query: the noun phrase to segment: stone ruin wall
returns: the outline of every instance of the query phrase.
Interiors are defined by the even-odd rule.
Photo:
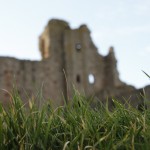
[[[122,83],[119,79],[116,68],[116,60],[113,54],[114,53],[110,51],[109,55],[105,57],[104,57],[99,54],[97,49],[92,41],[91,37],[90,36],[90,32],[86,26],[84,25],[83,25],[78,28],[80,29],[70,30],[65,30],[64,37],[64,46],[65,54],[66,70],[67,78],[69,82],[69,83],[73,83],[80,91],[81,92],[82,91],[87,95],[91,95],[107,87],[107,86],[111,87],[112,86],[118,86],[122,85]],[[93,75],[94,79],[95,80],[93,84],[89,83],[88,75]],[[107,69],[109,70],[109,74],[107,74]],[[77,48],[78,45],[81,48]],[[80,79],[78,82],[78,78]]]
[[[46,99],[51,99],[54,106],[62,105],[64,101],[61,101],[62,93],[64,92],[61,83],[62,82],[61,75],[53,69],[54,68],[49,65],[50,62],[46,61],[36,62],[38,61],[31,61],[19,60],[12,58],[0,58],[0,67],[2,63],[3,64],[1,68],[0,77],[0,100],[5,106],[10,100],[10,94],[7,92],[11,92],[13,88],[13,86],[17,87],[18,92],[21,96],[21,97],[24,102],[28,102],[28,100],[34,98],[38,100],[41,99],[41,102]],[[41,106],[40,101],[36,102]],[[56,74],[57,75],[52,75],[52,74]],[[6,90],[1,90],[4,89]]]
[[[46,27],[43,33],[40,37],[40,50],[44,61],[46,59],[52,60],[58,62],[61,72],[63,68],[64,72],[62,72],[66,75],[67,81],[67,86],[65,89],[68,87],[67,95],[72,95],[73,89],[73,85],[82,93],[86,95],[91,95],[109,86],[109,87],[120,86],[124,84],[119,80],[119,76],[116,67],[116,60],[113,51],[112,47],[108,56],[104,57],[100,55],[90,36],[90,32],[86,25],[82,25],[77,29],[71,29],[67,22],[62,21],[58,20],[51,20]],[[92,84],[89,83],[88,77],[91,73],[96,81]],[[109,74],[107,74],[107,70],[109,70]],[[66,78],[65,83],[66,85]]]
[[[116,95],[120,92],[122,95],[126,90],[126,93],[130,93],[136,89],[134,87],[128,86],[124,83],[120,81],[118,72],[116,66],[117,62],[114,53],[113,48],[111,47],[107,56],[100,55],[90,36],[90,32],[86,25],[82,25],[77,29],[71,29],[67,22],[59,20],[51,20],[45,28],[39,39],[39,46],[42,57],[42,61],[36,61],[18,60],[14,58],[2,57],[0,59],[0,89],[5,89],[11,91],[15,82],[19,93],[24,101],[25,102],[32,98],[39,99],[40,96],[42,100],[45,99],[50,99],[55,106],[63,105],[64,101],[62,97],[72,96],[73,92],[73,86],[80,92],[88,96],[95,95],[95,94],[99,97],[105,96],[110,95],[108,96]],[[0,90],[0,98],[3,103],[6,104],[10,96],[6,91]],[[94,83],[90,83],[88,78],[90,74],[94,77]]]

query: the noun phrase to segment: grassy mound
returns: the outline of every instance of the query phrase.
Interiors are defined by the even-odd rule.
[[[14,149],[29,150],[27,149],[58,150],[84,150],[97,150],[104,149],[102,150],[119,149],[117,150],[129,149],[144,150],[149,149],[150,137],[150,110],[144,110],[141,112],[131,107],[127,109],[121,104],[115,100],[114,101],[115,107],[113,111],[109,111],[107,107],[101,105],[94,109],[90,107],[90,105],[86,98],[76,93],[75,93],[71,103],[54,109],[49,104],[45,104],[41,109],[37,108],[35,104],[31,101],[29,102],[29,106],[28,110],[24,104],[23,106],[21,99],[17,93],[13,95],[12,104],[6,109],[0,104],[0,149]]]

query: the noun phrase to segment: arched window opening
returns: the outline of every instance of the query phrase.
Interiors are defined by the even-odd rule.
[[[81,81],[80,75],[77,75],[76,78],[77,83],[80,83]]]
[[[88,76],[88,80],[90,84],[94,84],[95,82],[95,78],[93,74],[89,74]]]

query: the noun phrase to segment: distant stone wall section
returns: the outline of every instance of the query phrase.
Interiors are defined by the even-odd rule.
[[[0,89],[4,89],[8,91],[12,90],[14,84],[16,83],[18,91],[25,103],[30,99],[35,98],[40,96],[45,100],[50,99],[55,106],[63,105],[64,101],[63,96],[68,100],[72,97],[74,86],[79,92],[88,96],[95,95],[95,94],[99,97],[103,97],[107,96],[118,95],[123,92],[119,89],[123,89],[129,93],[136,90],[134,89],[136,88],[128,86],[119,79],[119,74],[117,68],[117,63],[114,52],[113,47],[111,47],[107,56],[103,56],[99,54],[97,49],[92,40],[90,35],[90,31],[86,25],[82,25],[77,29],[71,29],[68,23],[64,21],[60,20],[52,19],[48,23],[44,31],[39,38],[39,48],[41,53],[42,59],[41,61],[34,61],[18,60],[14,58],[2,57],[0,59]],[[1,90],[0,93],[0,98],[3,103],[7,104],[11,96],[5,91]],[[93,79],[93,84],[89,80],[90,75]]]

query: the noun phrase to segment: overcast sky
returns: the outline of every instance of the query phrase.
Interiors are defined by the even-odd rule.
[[[87,24],[87,25],[91,31],[91,35],[95,44],[99,50],[100,54],[106,55],[110,46],[114,46],[116,55],[118,62],[117,66],[120,74],[120,78],[127,83],[135,86],[139,88],[144,86],[150,84],[150,80],[143,74],[141,70],[143,70],[149,74],[150,74],[150,0],[0,0],[0,56],[8,56],[15,57],[21,59],[25,59],[40,60],[40,55],[38,45],[38,38],[44,29],[48,21],[53,18],[63,19],[70,23],[71,28],[76,28],[82,24]]]

